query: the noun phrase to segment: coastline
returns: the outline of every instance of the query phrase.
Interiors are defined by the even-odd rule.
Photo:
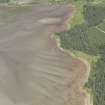
[[[87,68],[86,72],[87,70],[86,76],[84,80],[84,86],[85,84],[88,80],[90,74],[91,68],[91,64],[84,58],[78,57],[74,54],[72,54],[74,53],[69,50],[63,49],[60,45],[60,39],[56,38],[55,38],[54,34],[52,38],[54,38],[56,41],[57,47],[63,52],[68,54],[74,58],[79,60],[86,65],[86,70]],[[82,88],[84,87],[80,87],[85,94],[86,95],[85,104],[86,105],[93,105],[91,101],[91,97],[92,97],[90,93],[86,93],[88,92],[84,89]]]
[[[86,71],[88,72],[86,73],[86,79],[84,80],[84,85],[86,83],[86,81],[88,81],[89,75],[90,73],[91,66],[90,63],[85,58],[82,58],[82,57],[78,57],[71,51],[70,50],[65,50],[65,49],[61,48],[61,43],[59,38],[54,38],[56,40],[57,48],[60,49],[62,52],[69,54],[70,56],[72,56],[73,58],[79,59],[81,61],[86,65],[86,68],[87,70]],[[91,104],[90,99],[91,98],[91,94],[87,94],[86,90],[85,89],[83,89],[83,87],[81,87],[83,92],[86,94],[86,100],[85,100],[85,103],[86,103],[85,105],[93,105]],[[65,26],[65,29],[68,29],[69,27],[68,27],[68,21],[74,16],[75,12],[73,12],[74,13],[67,16],[68,17],[68,19],[66,19],[64,20],[64,26]],[[69,7],[69,5],[67,5]],[[69,18],[69,17],[71,17]],[[53,35],[54,36],[54,35]]]
[[[52,39],[53,37],[56,43],[58,48],[63,52],[68,54],[74,58],[81,61],[81,62],[85,64],[86,68],[86,76],[84,80],[84,86],[85,84],[88,80],[90,74],[91,68],[91,64],[87,61],[89,60],[84,59],[86,58],[75,56],[77,55],[72,52],[72,51],[64,49],[61,47],[61,43],[59,37],[55,36],[55,34],[53,34],[52,37]],[[84,87],[79,87],[83,90],[81,91],[84,92],[86,96],[85,103],[85,105],[93,105],[93,102],[91,98],[92,98],[92,95],[89,93],[87,91]],[[67,24],[68,20],[66,20],[64,24],[68,25]]]

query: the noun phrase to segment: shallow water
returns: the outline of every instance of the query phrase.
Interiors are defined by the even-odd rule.
[[[21,7],[21,9],[17,7],[0,7],[0,105],[84,105],[84,100],[85,96],[83,92],[80,87],[82,87],[83,83],[83,79],[85,78],[85,72],[86,74],[85,66],[83,63],[78,60],[73,58],[67,54],[61,51],[57,46],[55,40],[50,36],[56,31],[63,31],[64,29],[64,23],[70,14],[72,15],[73,10],[72,7],[64,6],[57,6],[37,5],[35,6],[25,7]],[[62,21],[57,22],[59,21],[49,24],[44,24],[38,21],[41,19],[45,19],[43,18],[58,18]]]

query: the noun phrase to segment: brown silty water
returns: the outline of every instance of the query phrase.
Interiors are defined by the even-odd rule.
[[[20,7],[22,8],[14,7],[0,7],[0,105],[84,105],[85,94],[82,90],[82,86],[83,86],[86,73],[86,66],[80,61],[61,51],[57,46],[56,41],[50,36],[56,31],[63,31],[65,26],[65,20],[67,20],[68,16],[72,16],[73,11],[73,7],[71,6],[57,5],[53,6],[43,5],[32,5],[34,6]],[[60,22],[48,24],[44,24],[39,22],[40,19],[49,18],[47,17],[54,18],[60,18],[61,20]]]

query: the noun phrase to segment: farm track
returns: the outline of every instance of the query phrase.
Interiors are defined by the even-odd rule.
[[[14,105],[84,105],[85,101],[85,95],[81,88],[83,86],[86,73],[86,66],[79,60],[75,59],[67,54],[63,52],[59,49],[58,48],[55,41],[51,36],[55,31],[60,31],[64,30],[63,28],[65,21],[71,14],[72,17],[73,10],[72,6],[63,6],[65,5],[60,6],[56,5],[57,6],[50,6],[36,5],[38,6],[33,6],[27,7],[29,8],[25,10],[24,8],[19,9],[18,7],[5,7],[1,6],[0,9],[0,65],[0,105]],[[60,18],[62,22],[51,24],[42,24],[38,21],[43,18],[47,18],[49,17]],[[6,14],[9,12],[11,14]]]

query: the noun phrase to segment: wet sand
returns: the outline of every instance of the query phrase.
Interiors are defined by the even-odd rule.
[[[36,6],[24,7],[19,8],[17,7],[0,7],[0,69],[0,105],[14,105],[84,105],[86,96],[82,88],[84,83],[85,75],[86,77],[86,67],[84,63],[79,60],[74,58],[68,54],[60,50],[57,46],[56,42],[51,36],[54,32],[63,31],[65,28],[65,20],[71,15],[72,17],[73,10],[72,6],[61,6],[57,5],[53,6],[41,5],[34,5]],[[40,19],[44,19],[46,18],[60,18],[61,21],[59,21],[49,24],[44,24],[38,21],[42,20]]]

